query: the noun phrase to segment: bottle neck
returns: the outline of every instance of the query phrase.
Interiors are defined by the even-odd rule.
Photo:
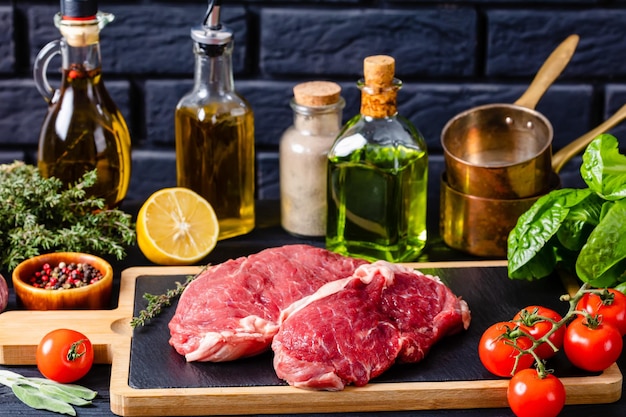
[[[194,80],[196,89],[205,89],[212,93],[223,94],[234,90],[234,82],[232,66],[232,59],[233,43],[231,42],[224,45],[207,45],[195,42],[194,44],[195,62],[195,71]]]
[[[65,39],[61,39],[60,47],[61,49],[62,61],[63,69],[79,69],[89,73],[100,70],[101,66],[100,42],[96,42],[83,46],[71,46]]]
[[[397,94],[402,85],[401,80],[395,79],[391,85],[374,86],[365,84],[364,80],[360,80],[357,85],[361,91],[361,108],[360,112],[363,116],[375,118],[387,118],[397,115]]]
[[[330,105],[314,107],[305,106],[297,104],[293,98],[290,103],[294,113],[294,128],[299,131],[307,133],[311,135],[326,136],[328,135],[335,136],[341,127],[342,119],[342,111],[345,105],[345,100],[341,97],[338,102]]]

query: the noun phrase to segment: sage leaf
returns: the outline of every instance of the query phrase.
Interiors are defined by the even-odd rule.
[[[31,377],[25,377],[19,374],[5,370],[0,370],[0,384],[6,385],[12,389],[17,398],[32,408],[41,409],[74,416],[77,414],[71,405],[82,406],[91,404],[91,400],[97,396],[97,392],[76,384],[62,384],[45,378]]]
[[[12,390],[16,397],[24,403],[32,408],[46,410],[69,415],[72,416],[76,416],[76,411],[71,405],[65,402],[49,396],[43,393],[35,387],[25,384],[17,383],[12,385]]]
[[[24,379],[25,378],[21,375],[7,370],[0,370],[0,384],[4,385],[8,387],[12,387],[12,385],[18,382],[22,379]]]
[[[33,377],[28,379],[32,381],[44,385],[56,386],[70,394],[86,400],[93,400],[97,396],[97,392],[83,386],[75,384],[62,384],[48,379],[42,378]]]
[[[72,405],[81,406],[90,405],[92,402],[75,395],[67,390],[64,390],[63,388],[53,385],[46,384],[42,384],[39,388],[41,393],[65,402]]]

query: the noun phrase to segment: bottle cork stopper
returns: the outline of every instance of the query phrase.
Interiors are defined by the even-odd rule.
[[[96,21],[92,24],[73,25],[62,22],[59,28],[62,35],[70,46],[77,47],[82,47],[94,44],[99,42],[100,35],[99,37],[100,30]]]
[[[391,85],[393,81],[395,73],[395,61],[393,57],[381,55],[365,57],[364,62],[364,80],[366,85],[373,86],[384,86]]]
[[[314,81],[298,84],[293,89],[294,97],[297,104],[305,106],[314,107],[324,106],[336,103],[339,101],[341,91],[341,87],[337,84],[333,82],[321,81]]]
[[[397,113],[397,88],[394,88],[395,62],[394,58],[384,55],[377,55],[364,58],[364,85],[362,89],[361,114],[367,116],[378,118],[390,117]]]

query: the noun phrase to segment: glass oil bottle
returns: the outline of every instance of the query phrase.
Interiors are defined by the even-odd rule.
[[[98,12],[97,2],[93,0],[61,0],[61,11],[55,15],[54,22],[63,37],[49,43],[37,54],[33,71],[37,88],[49,105],[39,138],[38,155],[38,167],[43,177],[56,177],[67,185],[75,184],[88,171],[96,169],[97,177],[96,185],[85,190],[88,196],[103,198],[107,207],[116,207],[127,194],[131,171],[131,137],[124,118],[106,90],[102,77],[99,35],[101,29],[114,19],[113,14]],[[62,79],[59,89],[55,90],[49,84],[46,73],[51,59],[60,53],[62,61]]]
[[[426,218],[428,159],[425,141],[417,129],[397,112],[397,93],[401,86],[401,81],[395,78],[395,61],[392,57],[381,55],[364,58],[364,78],[357,83],[362,93],[361,112],[346,123],[329,152],[328,179],[328,211],[326,241],[327,249],[343,254],[373,260],[381,259],[393,262],[412,261],[419,255],[425,246],[427,237]]]
[[[247,233],[255,227],[254,122],[253,112],[248,102],[235,91],[232,67],[233,33],[220,23],[220,0],[211,0],[202,26],[191,28],[195,58],[194,89],[179,100],[175,113],[176,159],[178,186],[190,188],[200,194],[214,207],[219,223],[219,240]]]

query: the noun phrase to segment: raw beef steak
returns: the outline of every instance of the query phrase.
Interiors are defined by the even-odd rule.
[[[343,256],[322,249],[306,245],[292,245],[265,250],[253,255],[232,260],[209,268],[186,288],[181,296],[174,316],[169,324],[171,345],[189,361],[226,361],[258,354],[269,349],[271,341],[278,329],[278,321],[281,310],[303,297],[311,294],[328,282],[351,276],[358,266],[368,262]]]
[[[274,354],[274,367],[278,376],[294,387],[323,390],[341,390],[348,384],[363,386],[397,362],[416,362],[422,360],[433,344],[447,334],[458,332],[469,327],[470,313],[466,302],[457,297],[439,279],[402,266],[381,261],[371,264],[360,266],[351,277],[326,284],[313,294],[293,304],[282,312],[280,329],[272,343]]]

